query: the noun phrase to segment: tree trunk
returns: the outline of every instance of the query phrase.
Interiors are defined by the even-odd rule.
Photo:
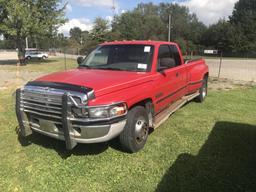
[[[26,65],[25,60],[25,45],[24,38],[23,38],[19,35],[17,35],[16,44],[17,44],[18,52],[18,65],[22,66]]]

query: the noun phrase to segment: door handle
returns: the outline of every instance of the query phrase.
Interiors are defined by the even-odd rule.
[[[176,75],[176,77],[179,77],[180,74],[177,72]]]

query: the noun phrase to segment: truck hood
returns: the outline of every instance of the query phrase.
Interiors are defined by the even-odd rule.
[[[118,71],[106,70],[84,69],[75,69],[69,71],[63,72],[59,72],[44,76],[37,79],[35,81],[53,82],[58,83],[63,83],[82,86],[86,87],[91,88],[95,91],[95,97],[100,96],[111,93],[142,84],[147,82],[152,81],[150,73],[142,72],[136,72]]]

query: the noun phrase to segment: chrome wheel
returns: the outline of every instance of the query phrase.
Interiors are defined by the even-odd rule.
[[[137,152],[143,148],[147,140],[149,127],[148,129],[149,123],[148,114],[144,106],[136,106],[134,107],[128,111],[127,117],[127,121],[123,131],[119,136],[119,139],[122,146],[125,151],[130,152],[132,153]]]
[[[207,90],[206,85],[204,85],[202,91],[202,97],[205,98],[207,94]]]
[[[208,78],[209,77],[205,76],[202,82],[202,84],[199,90],[199,94],[195,99],[196,101],[202,103],[205,99],[208,93]]]
[[[143,117],[139,117],[135,124],[135,132],[136,142],[139,143],[140,143],[146,140],[147,139],[148,131],[148,126],[145,119]]]

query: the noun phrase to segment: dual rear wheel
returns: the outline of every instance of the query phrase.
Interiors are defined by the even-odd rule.
[[[202,85],[200,89],[199,90],[199,94],[195,99],[196,101],[202,103],[205,99],[208,93],[208,78],[209,77],[205,76],[202,82]]]

